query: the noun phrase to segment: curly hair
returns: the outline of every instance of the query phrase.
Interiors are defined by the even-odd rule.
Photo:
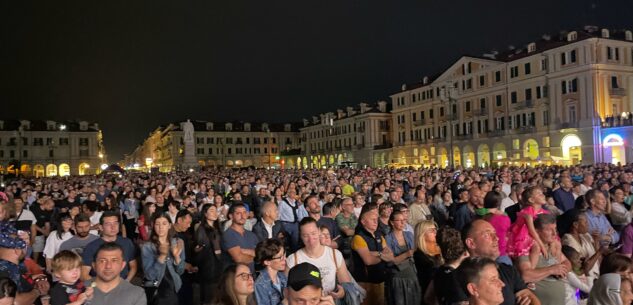
[[[441,250],[442,256],[445,260],[445,262],[450,263],[454,262],[464,255],[465,252],[467,251],[461,238],[461,233],[457,230],[453,228],[449,227],[445,227],[441,229],[437,236],[437,243]]]

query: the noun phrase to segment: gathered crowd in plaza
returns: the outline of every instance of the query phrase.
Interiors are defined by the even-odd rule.
[[[95,175],[40,178],[22,177],[6,180],[0,194],[0,304],[117,304],[222,304],[226,305],[335,304],[443,305],[448,304],[568,304],[630,304],[633,300],[633,223],[633,165],[598,164],[589,166],[510,167],[471,169],[379,169],[375,168],[287,169],[203,169],[166,173],[112,172]]]

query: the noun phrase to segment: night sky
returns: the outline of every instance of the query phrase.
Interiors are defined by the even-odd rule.
[[[633,28],[633,1],[562,0],[492,1],[479,0],[357,1],[238,1],[128,1],[1,1],[0,6],[0,118],[68,120],[79,119],[98,122],[103,130],[110,162],[117,161],[132,150],[158,125],[188,118],[215,121],[237,120],[278,122],[292,121],[366,101],[374,102],[398,91],[402,83],[417,83],[423,76],[436,74],[465,54],[480,55],[493,49],[504,50],[510,45],[521,47],[545,34],[592,24],[610,28]]]

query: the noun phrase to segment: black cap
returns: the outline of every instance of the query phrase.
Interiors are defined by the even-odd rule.
[[[317,267],[309,263],[301,263],[291,268],[288,275],[288,279],[287,283],[294,291],[298,291],[304,288],[305,286],[310,285],[316,286],[318,288],[322,288],[322,280],[320,271]]]

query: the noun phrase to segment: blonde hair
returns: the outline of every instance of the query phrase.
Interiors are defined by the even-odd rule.
[[[429,256],[433,256],[436,255],[429,252],[431,252],[425,240],[425,234],[428,230],[433,229],[437,229],[437,224],[432,220],[423,220],[416,225],[415,228],[414,240],[416,249],[420,250],[420,251]],[[434,246],[437,247],[437,245]]]
[[[52,266],[52,272],[58,272],[66,270],[70,270],[75,268],[79,268],[82,264],[82,259],[79,255],[72,251],[68,250],[63,250],[58,253],[53,257]]]

